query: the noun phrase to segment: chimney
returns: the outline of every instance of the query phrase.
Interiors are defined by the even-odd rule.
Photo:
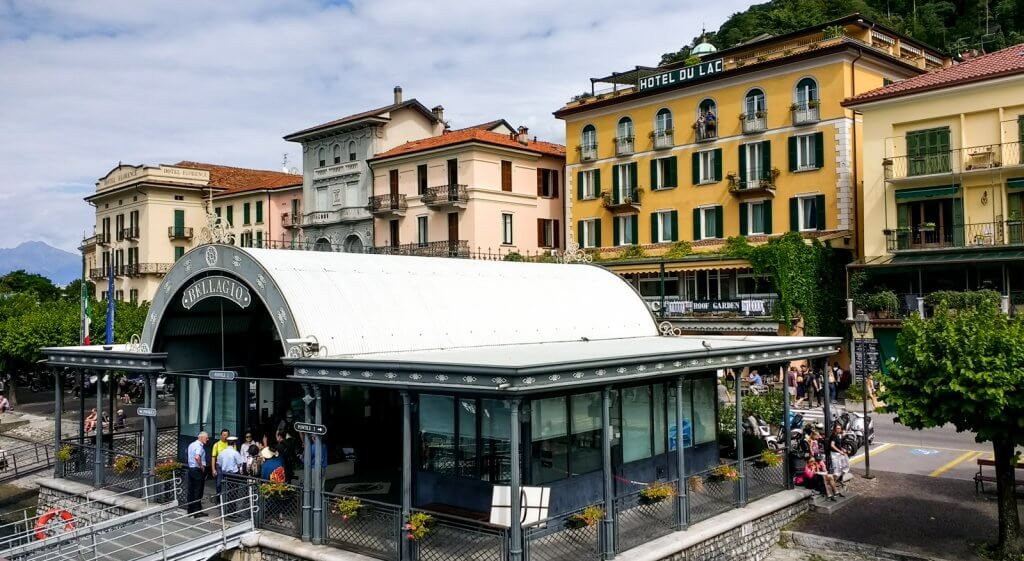
[[[518,129],[518,133],[517,138],[520,143],[526,146],[529,142],[528,132],[528,128],[524,126],[520,126]]]
[[[402,103],[403,99],[402,88],[401,86],[395,86],[393,92],[394,90],[394,104],[398,104]]]
[[[439,122],[444,123],[444,109],[442,105],[437,105],[430,110],[434,116]]]

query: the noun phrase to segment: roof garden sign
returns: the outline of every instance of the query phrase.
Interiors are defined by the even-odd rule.
[[[690,66],[675,69],[662,73],[640,78],[638,82],[638,91],[644,91],[663,88],[687,82],[699,80],[720,73],[724,70],[723,59],[717,59]]]
[[[190,309],[198,303],[208,298],[217,297],[228,299],[242,308],[247,308],[251,302],[251,296],[248,288],[239,282],[226,276],[216,275],[201,278],[184,290],[182,297],[182,304],[186,309]]]

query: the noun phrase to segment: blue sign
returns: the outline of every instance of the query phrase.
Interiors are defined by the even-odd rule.
[[[699,80],[720,73],[724,70],[723,59],[713,60],[675,69],[659,74],[639,78],[637,87],[637,91],[644,91],[663,88],[687,82]]]
[[[687,419],[683,419],[684,444],[684,448],[692,447],[692,430],[690,421]],[[669,440],[669,451],[673,451],[677,450],[677,432],[675,423],[671,423],[668,428]]]

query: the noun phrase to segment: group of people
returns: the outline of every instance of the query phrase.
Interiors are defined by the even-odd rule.
[[[845,484],[842,476],[849,468],[849,457],[842,444],[844,430],[841,425],[836,424],[828,438],[824,438],[822,427],[812,429],[807,433],[805,438],[795,443],[795,450],[804,461],[803,468],[794,470],[794,484],[818,491],[831,501],[836,501],[836,497],[844,497]]]
[[[700,138],[710,138],[715,136],[717,131],[717,119],[714,113],[711,109],[706,109],[708,110],[699,111],[695,127]]]
[[[798,367],[791,366],[786,375],[786,382],[787,390],[794,399],[793,406],[797,408],[803,407],[808,408],[814,403],[819,407],[823,405],[826,392],[830,401],[835,402],[840,392],[848,387],[852,380],[849,372],[842,369],[836,361],[827,371],[812,370],[805,364]]]
[[[106,430],[112,428],[116,430],[125,428],[127,419],[127,415],[123,409],[118,409],[114,417],[113,424],[111,424],[111,420],[107,413],[103,411],[102,415],[98,414],[96,408],[92,408],[84,421],[84,429],[85,435],[96,430],[98,423],[102,422],[102,427]]]

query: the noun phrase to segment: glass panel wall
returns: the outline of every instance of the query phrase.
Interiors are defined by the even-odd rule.
[[[584,394],[574,395],[570,398],[572,431],[571,446],[572,474],[580,474],[600,470],[602,466],[601,415],[602,397],[601,392],[593,392]]]
[[[458,465],[458,476],[471,478],[476,476],[477,450],[477,411],[475,399],[460,399],[458,410],[458,440],[459,444]]]
[[[567,477],[569,473],[569,456],[566,397],[565,396],[533,401],[532,407],[532,469],[534,483],[543,483]]]
[[[622,462],[626,463],[650,457],[652,453],[651,386],[638,387],[626,388],[622,390],[622,425],[623,429]]]
[[[510,407],[508,402],[504,400],[482,399],[480,420],[481,424],[481,479],[497,484],[507,484],[510,480]]]
[[[420,468],[426,470],[446,474],[455,475],[455,417],[454,400],[453,396],[431,395],[421,395],[419,401]]]
[[[696,445],[716,441],[716,378],[693,380],[693,396],[694,436]]]

